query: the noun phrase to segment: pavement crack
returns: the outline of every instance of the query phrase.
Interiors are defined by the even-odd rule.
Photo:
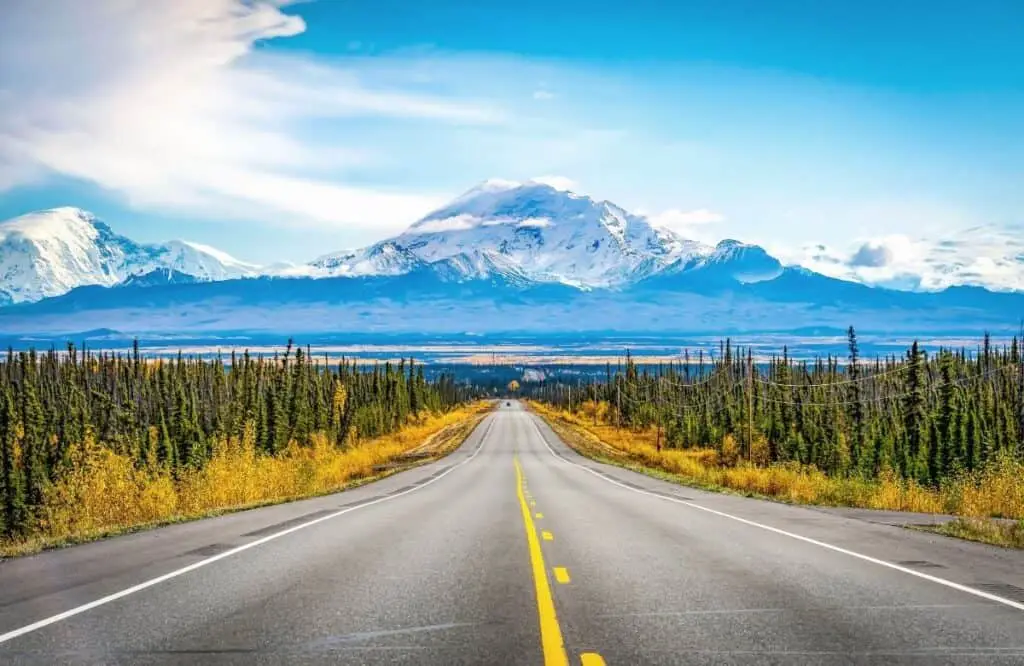
[[[457,623],[456,622],[395,629],[386,629],[366,631],[327,637],[305,644],[309,647],[317,648],[324,647],[329,647],[333,645],[354,642],[366,641],[395,636],[443,631],[459,628],[480,626],[481,623]]]

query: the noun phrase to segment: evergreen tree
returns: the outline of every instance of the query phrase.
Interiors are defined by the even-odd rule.
[[[0,497],[2,504],[0,511],[3,515],[1,521],[3,530],[0,534],[18,535],[23,533],[27,527],[28,510],[26,494],[23,462],[20,458],[17,439],[18,415],[11,389],[7,385],[0,394]]]
[[[859,364],[859,348],[854,327],[850,326],[848,330],[848,364],[847,374],[849,390],[848,400],[851,425],[850,452],[850,462],[851,468],[857,471],[862,471],[862,464],[864,441],[864,406],[862,402],[862,395],[861,378]]]
[[[924,372],[922,354],[915,339],[907,357],[908,368],[906,372],[907,377],[906,392],[904,399],[904,434],[906,445],[902,453],[900,462],[903,475],[925,481],[921,461],[922,447],[925,440],[925,413]]]

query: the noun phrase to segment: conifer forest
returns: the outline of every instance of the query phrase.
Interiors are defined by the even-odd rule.
[[[9,352],[0,364],[0,539],[17,537],[38,529],[44,504],[61,483],[98,459],[82,455],[83,448],[112,454],[145,473],[146,485],[162,479],[170,483],[204,468],[224,442],[246,441],[257,456],[276,457],[291,449],[320,445],[343,450],[361,440],[392,433],[422,414],[442,414],[464,403],[470,395],[447,374],[428,382],[421,367],[410,360],[364,367],[345,361],[331,365],[290,344],[283,354],[257,358],[246,353],[213,360],[179,357],[171,360],[146,360],[136,345],[132,354],[83,352],[70,345],[67,350]]]
[[[925,486],[938,487],[948,479],[984,468],[998,460],[1024,461],[1024,369],[1020,339],[995,347],[987,335],[973,348],[943,348],[929,354],[915,341],[904,355],[862,359],[854,329],[848,329],[848,354],[795,362],[784,348],[768,358],[754,358],[752,351],[724,340],[715,355],[687,353],[681,362],[652,367],[639,365],[629,358],[618,367],[608,366],[602,382],[549,384],[535,389],[534,398],[564,410],[577,411],[587,403],[600,405],[593,418],[634,430],[657,428],[658,449],[717,449],[735,445],[737,457],[761,464],[794,463],[813,466],[831,476],[876,477],[884,472]]]

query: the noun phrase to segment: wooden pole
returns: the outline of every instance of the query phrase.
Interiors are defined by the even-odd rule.
[[[658,412],[657,417],[657,424],[656,447],[657,451],[661,452],[661,434],[663,413],[661,395],[661,378],[660,375],[656,378],[657,384],[657,398],[656,403]]]
[[[748,405],[748,426],[747,449],[747,457],[748,461],[751,459],[753,438],[753,368],[752,353],[748,346],[747,381]]]
[[[621,386],[616,378],[616,424],[617,428],[621,428]]]

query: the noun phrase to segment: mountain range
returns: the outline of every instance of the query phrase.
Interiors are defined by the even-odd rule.
[[[214,281],[256,276],[260,267],[239,261],[225,253],[204,245],[183,241],[174,241],[158,244],[140,244],[116,233],[105,223],[86,211],[74,208],[58,208],[25,215],[0,224],[0,304],[36,301],[65,293],[85,285],[155,284],[175,279],[176,275],[193,281]]]
[[[614,330],[625,331],[782,330],[796,327],[857,325],[895,330],[963,330],[965,325],[1004,328],[1016,325],[1024,311],[1024,294],[961,286],[925,293],[875,288],[783,264],[759,246],[726,239],[713,246],[690,240],[615,205],[535,182],[517,183],[490,179],[413,224],[402,234],[360,249],[330,253],[306,264],[259,267],[202,244],[179,241],[144,245],[120,235],[85,210],[62,208],[34,213],[0,224],[0,313],[0,330],[11,332],[73,332],[101,326],[131,333],[190,330],[371,331],[427,331],[442,332]]]

